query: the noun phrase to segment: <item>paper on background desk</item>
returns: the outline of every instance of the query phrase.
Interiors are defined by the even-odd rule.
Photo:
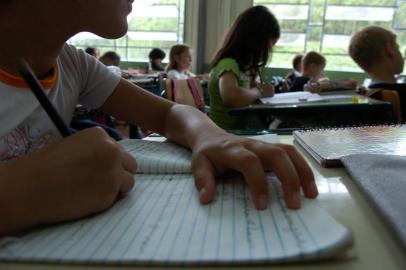
[[[50,226],[8,241],[2,241],[0,245],[0,260],[9,261],[92,264],[136,264],[159,265],[243,264],[257,264],[315,259],[329,257],[341,252],[351,245],[352,239],[350,231],[336,221],[317,205],[317,201],[304,199],[301,210],[297,211],[287,210],[284,204],[280,187],[275,177],[269,176],[269,185],[272,193],[270,207],[263,211],[257,211],[252,204],[248,187],[236,176],[220,181],[216,201],[206,206],[200,205],[191,174],[137,174],[134,190],[104,213],[77,221],[56,226]],[[142,143],[132,150],[138,156],[146,144]]]
[[[337,95],[338,94],[332,95],[328,94],[324,95],[320,95],[316,93],[311,93],[307,91],[297,91],[299,92],[279,93],[271,97],[262,98],[260,99],[263,104],[274,105],[280,105],[284,104],[286,105],[291,104],[304,103],[315,102],[335,100],[343,99],[347,99],[351,100],[354,95],[348,95],[343,94]]]

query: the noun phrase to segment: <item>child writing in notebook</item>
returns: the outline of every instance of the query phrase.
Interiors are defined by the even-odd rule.
[[[302,75],[294,79],[289,91],[300,91],[319,92],[323,91],[344,90],[355,90],[357,85],[356,81],[351,79],[330,80],[323,76],[324,69],[326,65],[326,61],[325,57],[321,54],[314,51],[310,51],[305,54],[301,62],[302,64]]]
[[[0,70],[0,114],[3,120],[0,130],[0,236],[20,231],[38,225],[71,220],[97,213],[111,206],[119,196],[130,191],[134,184],[134,176],[138,163],[102,130],[97,128],[85,130],[63,139],[18,73],[16,67],[16,59],[22,57],[28,61],[46,92],[47,96],[66,123],[70,122],[75,106],[78,102],[91,108],[97,108],[118,118],[164,135],[170,140],[192,150],[192,170],[201,203],[206,204],[213,200],[216,192],[215,177],[229,170],[240,171],[250,187],[253,202],[257,209],[266,209],[268,201],[268,190],[265,171],[271,169],[279,178],[282,184],[286,202],[289,208],[300,208],[300,189],[308,198],[318,196],[312,172],[305,161],[293,147],[280,144],[269,144],[233,136],[223,131],[196,109],[182,105],[178,105],[149,93],[114,74],[93,57],[80,50],[66,44],[67,39],[82,31],[92,32],[104,38],[119,38],[127,32],[127,16],[131,11],[133,1],[125,0],[74,1],[70,0],[9,0],[0,2]]]
[[[210,101],[211,110],[210,117],[216,124],[225,129],[241,129],[249,127],[263,126],[255,118],[251,117],[232,116],[228,113],[228,109],[246,106],[251,104],[262,97],[271,97],[274,93],[274,89],[271,85],[263,84],[260,71],[267,64],[268,58],[273,46],[279,38],[280,32],[279,24],[273,14],[265,6],[254,6],[241,13],[229,30],[223,42],[212,61],[212,69],[209,83]]]

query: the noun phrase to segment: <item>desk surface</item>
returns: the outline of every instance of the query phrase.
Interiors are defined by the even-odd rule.
[[[272,115],[283,121],[289,122],[293,121],[299,123],[298,127],[336,126],[357,125],[370,125],[377,124],[394,123],[393,107],[391,103],[365,97],[353,100],[354,93],[343,92],[339,95],[349,95],[339,99],[327,99],[320,101],[299,101],[293,104],[254,104],[239,108],[234,108],[227,111],[231,115],[238,116],[257,115],[255,116],[268,115]],[[328,97],[331,93],[324,93],[322,97]]]
[[[344,169],[326,169],[321,167],[308,156],[304,154],[307,160],[312,168],[315,175],[320,194],[318,200],[321,206],[329,212],[332,216],[352,230],[355,243],[352,253],[354,254],[353,258],[333,261],[316,262],[303,264],[285,265],[273,265],[271,269],[332,269],[343,270],[382,269],[386,270],[397,269],[406,269],[406,255],[394,240],[383,223],[377,216],[370,206],[354,185]],[[48,270],[55,269],[61,270],[72,269],[78,270],[85,269],[100,269],[100,266],[66,266],[35,264],[11,264],[0,263],[0,269],[33,269],[37,270],[42,269]],[[292,143],[292,136],[279,136],[282,143]],[[269,265],[264,266],[254,267],[251,269],[270,269]],[[124,269],[148,269],[144,267],[127,267]],[[216,268],[198,268],[201,269],[232,269],[226,267]],[[117,267],[104,267],[101,269],[117,269]]]

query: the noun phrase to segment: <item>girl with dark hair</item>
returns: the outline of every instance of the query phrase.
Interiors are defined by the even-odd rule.
[[[254,6],[244,11],[236,20],[228,32],[220,48],[216,54],[212,62],[212,70],[209,85],[211,110],[210,117],[221,127],[225,129],[240,129],[250,127],[259,127],[260,125],[256,119],[245,117],[238,117],[230,116],[227,111],[231,108],[246,106],[252,103],[262,97],[268,97],[274,95],[274,88],[270,85],[264,84],[262,80],[261,71],[268,62],[269,55],[280,36],[280,30],[278,22],[274,15],[265,6]]]

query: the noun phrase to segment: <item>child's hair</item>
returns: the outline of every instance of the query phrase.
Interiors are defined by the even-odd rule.
[[[367,71],[374,65],[380,62],[385,47],[387,43],[393,44],[396,43],[396,35],[390,31],[377,26],[371,26],[365,28],[354,35],[351,39],[349,47],[349,54],[354,61],[363,69]]]
[[[171,47],[169,55],[169,62],[166,68],[166,72],[167,71],[174,69],[178,69],[178,64],[175,58],[180,55],[186,51],[190,50],[190,48],[188,45],[182,44],[178,44]]]
[[[108,51],[101,56],[99,60],[106,65],[120,66],[120,57],[116,52],[112,51]]]
[[[311,52],[307,52],[303,57],[301,62],[302,64],[302,71],[307,69],[311,64],[314,64],[318,66],[325,66],[326,64],[326,60],[324,56],[319,53],[314,51],[309,51]]]
[[[294,70],[299,71],[301,68],[301,63],[303,58],[303,54],[298,54],[293,58],[292,62],[292,66]]]
[[[166,55],[164,51],[162,49],[158,48],[154,48],[150,51],[149,56],[150,61],[157,59],[164,59]]]
[[[253,81],[258,76],[260,76],[260,70],[268,63],[269,54],[272,50],[271,46],[271,42],[276,43],[280,36],[280,29],[279,24],[275,16],[264,6],[255,6],[250,8],[249,8],[239,15],[228,32],[220,48],[214,57],[211,64],[213,68],[221,61],[219,60],[229,57],[235,59],[242,71],[248,73]]]
[[[85,52],[93,56],[96,56],[97,49],[94,47],[87,47],[85,50]]]

